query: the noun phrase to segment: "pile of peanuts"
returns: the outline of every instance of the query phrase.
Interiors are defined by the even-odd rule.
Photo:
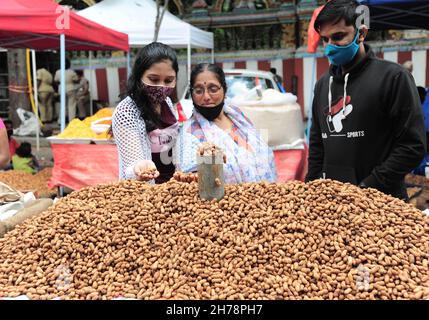
[[[46,168],[35,174],[31,174],[26,172],[15,170],[11,170],[0,172],[0,181],[20,191],[35,191],[41,197],[49,197],[57,193],[55,189],[49,189],[47,185],[49,180],[52,175],[52,168]]]
[[[47,211],[17,227],[0,240],[0,297],[13,297],[24,293],[32,299],[109,299],[117,297],[144,299],[429,299],[429,217],[410,205],[372,189],[360,189],[352,185],[328,180],[318,180],[307,184],[295,181],[282,184],[252,183],[225,186],[225,196],[220,202],[199,200],[197,182],[183,183],[173,180],[159,186],[135,181],[128,181],[85,188],[62,199]]]

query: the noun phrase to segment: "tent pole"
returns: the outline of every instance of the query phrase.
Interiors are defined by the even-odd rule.
[[[38,91],[37,78],[36,63],[36,59],[35,50],[31,50],[32,56],[32,63],[33,79],[34,97],[36,109],[36,117],[38,117],[39,112]],[[40,150],[40,121],[37,121],[36,142],[36,149],[38,153]]]
[[[189,40],[187,47],[187,69],[188,73],[187,75],[188,85],[190,85],[191,66],[191,45]]]
[[[215,62],[214,57],[214,48],[212,48],[211,51],[211,61],[214,65],[214,60]]]
[[[131,48],[127,53],[127,77],[129,78],[131,74],[131,59],[130,54]]]
[[[60,85],[61,89],[60,94],[60,100],[61,104],[60,113],[61,120],[60,124],[60,128],[61,132],[63,132],[65,128],[65,121],[66,103],[65,99],[66,97],[65,76],[65,34],[61,34],[60,37],[60,67],[61,71],[60,78]],[[60,195],[63,196],[64,194],[64,187],[60,187],[59,192],[60,190]]]
[[[190,26],[189,24],[188,29],[187,50],[187,85],[190,86],[191,67],[191,24]]]
[[[314,93],[315,79],[317,82],[316,76],[317,56],[316,52],[315,54],[314,52],[313,59],[312,73],[311,82],[311,90],[309,104],[309,108],[307,111],[307,121],[306,136],[305,138],[307,143],[309,143],[310,133],[312,122],[312,110],[311,105],[312,107],[312,101],[314,97]],[[305,109],[308,106],[304,106]]]
[[[93,114],[93,108],[92,95],[92,91],[91,89],[93,84],[92,83],[92,51],[89,51],[89,91],[90,109],[90,116],[94,115]]]
[[[60,94],[61,98],[60,99],[61,104],[60,115],[61,119],[60,126],[61,132],[63,132],[65,128],[66,106],[66,96],[65,75],[65,35],[61,33],[60,38],[60,66],[61,72],[60,85],[61,89]]]

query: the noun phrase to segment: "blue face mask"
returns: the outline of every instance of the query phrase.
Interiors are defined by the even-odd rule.
[[[349,44],[345,46],[340,46],[329,44],[325,47],[325,54],[328,58],[331,64],[338,66],[342,66],[347,64],[351,62],[356,55],[359,49],[359,44],[357,43],[359,32],[357,32],[355,37],[353,41]]]

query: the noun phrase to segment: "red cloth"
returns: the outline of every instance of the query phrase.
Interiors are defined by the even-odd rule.
[[[307,52],[311,53],[315,53],[317,50],[318,45],[320,40],[320,35],[318,34],[314,28],[315,21],[317,17],[320,12],[324,7],[325,6],[321,6],[314,10],[314,11],[310,22],[308,28],[308,41]]]
[[[116,145],[76,144],[52,144],[52,149],[54,160],[54,166],[51,179],[47,185],[51,188],[59,186],[64,186],[74,190],[78,190],[84,187],[96,185],[102,183],[107,183],[114,182],[119,180],[119,168],[117,148]]]
[[[11,158],[14,154],[15,156],[16,150],[20,145],[14,138],[10,138],[9,142],[9,146],[10,156]]]
[[[303,181],[307,173],[308,166],[307,162],[308,152],[308,147],[306,144],[304,150],[286,150],[274,151],[274,155],[277,168],[278,182],[284,182],[292,180],[298,180]]]
[[[56,49],[60,47],[59,34],[65,34],[66,44],[66,50],[120,50],[129,51],[128,35],[105,27],[80,16],[71,10],[65,12],[65,8],[57,4],[52,0],[0,0],[0,47],[11,48]]]

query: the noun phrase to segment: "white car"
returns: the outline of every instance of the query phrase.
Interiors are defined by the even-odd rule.
[[[275,81],[274,76],[271,72],[261,71],[256,71],[244,69],[225,69],[224,71],[226,79],[227,89],[227,99],[233,99],[235,96],[247,94],[257,87],[261,89],[262,91],[270,88],[280,92],[284,92],[283,88],[280,88]],[[182,97],[177,106],[180,111],[180,108],[188,119],[192,116],[193,106],[188,84]]]

